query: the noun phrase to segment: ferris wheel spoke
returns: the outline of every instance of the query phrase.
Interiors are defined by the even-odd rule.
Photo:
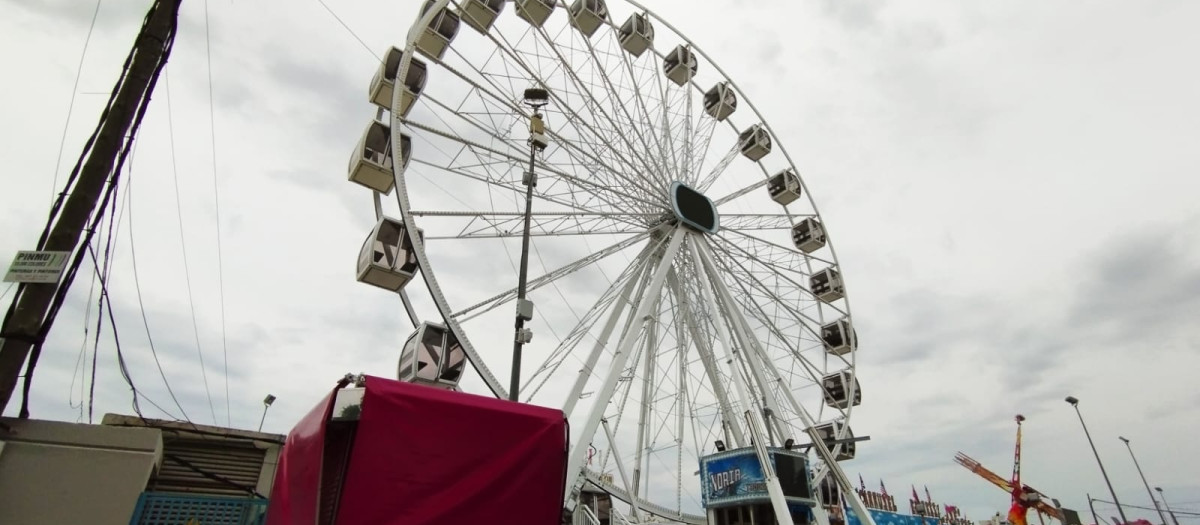
[[[685,180],[690,184],[696,184],[699,177],[699,172],[703,169],[704,159],[706,158],[712,142],[712,136],[715,131],[718,121],[713,118],[701,118],[699,124],[699,131],[694,133],[697,138],[694,142],[689,154],[690,155],[689,166]]]
[[[530,216],[530,235],[534,237],[560,236],[637,234],[647,231],[646,222],[658,216],[648,214],[638,215],[612,213],[546,212],[532,212]],[[516,212],[494,212],[490,213],[414,211],[413,216],[461,218],[467,221],[453,235],[426,235],[426,241],[438,240],[522,237],[524,230],[525,214]],[[642,220],[640,224],[633,220]]]
[[[648,70],[651,77],[655,78],[657,83],[662,81],[658,78],[657,71],[651,68],[640,68],[643,75],[639,75],[634,72],[633,60],[625,53],[620,54],[627,73],[632,81],[632,89],[634,93],[635,105],[640,113],[640,121],[637,127],[641,128],[649,126],[650,136],[654,140],[658,154],[660,170],[660,175],[657,180],[661,184],[669,184],[670,180],[667,162],[669,158],[668,147],[663,139],[659,134],[654,132],[654,120],[651,116],[642,93],[642,87],[645,83],[644,76]]]
[[[544,162],[537,163],[539,173],[547,173],[565,181],[573,188],[589,188],[593,191],[592,196],[606,204],[609,209],[617,210],[629,209],[628,203],[639,203],[657,210],[663,204],[620,191],[610,186],[601,185],[570,174]],[[528,162],[527,154],[523,157],[483,145],[466,139],[454,133],[411,120],[403,119],[404,124],[409,127],[422,130],[461,143],[474,153],[485,152],[507,161]],[[491,180],[489,176],[466,172],[453,166],[444,166],[415,157],[412,161],[421,163],[457,174],[507,187],[518,194],[524,194],[525,190],[519,179],[515,177],[511,180]],[[570,201],[562,201],[573,208],[588,210],[587,208]]]
[[[791,229],[793,217],[815,217],[815,214],[720,214],[720,225],[723,230],[734,230],[738,231],[755,230],[768,230]]]
[[[754,182],[713,201],[714,205],[718,207],[718,208],[724,204],[764,186],[767,184],[768,180],[764,178],[762,179],[758,179]]]
[[[815,384],[823,393],[825,388],[821,380],[823,376],[822,368],[813,363],[800,349],[790,343],[791,339],[785,335],[785,329],[790,330],[795,328],[791,326],[780,328],[780,319],[767,313],[762,306],[762,302],[745,299],[738,302],[776,339],[778,345],[787,350],[787,355],[778,357],[772,361],[787,359],[792,363],[799,363],[808,374],[807,379],[808,383]],[[810,325],[812,321],[786,305],[786,301],[780,301],[772,305],[781,306],[794,316],[793,320],[808,333],[814,343],[820,341],[820,334]],[[760,293],[768,293],[764,284],[754,279],[732,279],[742,293],[741,297],[754,297],[754,293],[748,285],[758,288]],[[847,366],[852,364],[842,356],[833,356]],[[719,264],[727,264],[732,258],[716,258]],[[725,272],[736,272],[739,270],[725,266]],[[793,390],[805,388],[802,386]]]
[[[606,58],[602,60],[597,54],[596,48],[588,38],[583,39],[598,77],[602,80],[612,102],[614,113],[618,112],[625,117],[621,124],[624,129],[632,131],[640,143],[641,149],[630,148],[636,152],[640,151],[642,155],[638,156],[644,163],[651,162],[654,166],[646,166],[648,174],[665,172],[666,166],[661,163],[664,159],[660,143],[659,156],[651,154],[654,150],[646,137],[643,129],[645,120],[636,120],[630,112],[620,90],[613,84],[612,77],[613,69],[609,67],[608,60],[614,56],[621,60],[623,64],[628,65],[628,56],[618,45],[616,50],[611,49],[615,34],[618,29],[606,20],[605,23],[612,31],[601,38],[609,44],[609,50],[602,52]],[[631,83],[635,105],[644,109],[644,103],[641,99],[639,84],[633,79],[632,68],[629,68]],[[656,181],[662,183],[661,179]]]
[[[504,113],[463,111],[461,103],[456,109],[430,95],[423,96],[422,100],[428,98],[430,103],[448,110],[473,126],[508,146],[515,153],[507,155],[509,162],[515,162],[518,167],[525,162],[528,152],[515,144],[519,142],[510,137],[512,126],[501,127],[496,125],[496,116],[512,119],[519,115],[524,119],[529,118],[528,110],[511,103],[506,97],[469,78],[457,69],[438,59],[436,62],[459,79],[471,86],[473,91],[479,95],[480,104],[485,108],[499,106]],[[575,170],[583,163],[576,158],[581,156],[591,163],[604,169],[590,172],[619,173],[614,168],[579,146],[576,142],[550,128],[548,135],[556,139],[556,144],[563,148],[575,162],[570,163],[570,169]],[[487,80],[492,89],[499,89],[492,76],[482,71],[464,58],[464,62],[479,76]],[[567,178],[562,180],[568,183],[574,193],[580,189],[574,182],[585,180],[576,172],[573,179]],[[622,193],[623,197],[629,199],[629,204],[651,205],[643,199],[633,197],[628,193]],[[494,129],[490,129],[480,120],[472,117],[478,114],[487,114]],[[603,187],[612,192],[611,185],[603,185],[591,183],[592,189]],[[543,159],[539,164],[545,169],[552,165]],[[461,139],[458,133],[453,133],[451,139]],[[565,174],[564,171],[551,169],[552,173]],[[501,45],[497,50],[505,50]],[[577,114],[572,114],[573,118],[578,118]]]
[[[612,137],[599,132],[588,120],[583,118],[574,110],[573,105],[564,100],[563,96],[552,89],[545,75],[539,73],[519,56],[520,51],[503,36],[497,37],[489,33],[488,35],[511,60],[531,77],[530,81],[547,88],[549,96],[556,101],[556,108],[569,115],[572,126],[576,131],[585,132],[592,137],[591,144],[610,144],[614,142]],[[582,149],[575,147],[576,153],[589,158],[608,169],[608,175],[621,180],[628,186],[639,187],[637,182],[624,175],[626,170],[617,170]],[[637,172],[635,163],[613,147],[607,150],[630,171]],[[562,146],[572,145],[576,142],[558,134]],[[587,96],[595,106],[599,104],[589,93],[584,93],[580,96]],[[540,28],[535,34],[542,37],[544,41],[549,39]],[[557,48],[551,43],[550,46],[558,53]],[[547,130],[554,134],[553,130]]]
[[[589,87],[572,68],[565,68],[565,72],[572,82],[589,101],[587,105],[594,115],[597,110],[610,127],[604,137],[609,144],[619,143],[625,147],[625,154],[621,156],[624,161],[625,156],[640,160],[641,169],[634,172],[651,173],[655,171],[646,161],[645,149],[640,149],[631,142],[628,135],[618,130],[634,129],[636,134],[638,129],[637,124],[631,121],[625,121],[619,122],[605,109],[605,105],[594,95]],[[541,29],[538,33],[546,44],[564,64],[569,62],[557,45],[550,39],[545,30]],[[605,91],[608,99],[613,101],[615,106],[620,106],[619,98],[620,94],[613,89],[609,89],[607,81],[602,87]],[[591,59],[594,63],[599,64],[589,40],[584,36]],[[638,186],[646,190],[648,186],[643,183]],[[607,72],[602,72],[601,77],[607,79]],[[633,161],[627,161],[626,164],[633,168]]]
[[[793,248],[787,247],[742,231],[731,229],[722,229],[720,233],[714,237],[735,246],[747,255],[782,272],[802,275],[808,277],[811,273],[810,263],[815,262],[828,266],[836,266],[835,262],[822,257],[800,252]],[[722,235],[730,232],[732,236]],[[747,246],[754,248],[753,253]]]
[[[714,249],[727,256],[722,259],[737,266],[737,268],[727,268],[731,275],[737,275],[748,281],[757,288],[765,301],[773,301],[772,306],[784,309],[792,315],[797,323],[803,325],[808,333],[817,341],[822,340],[818,328],[824,324],[822,318],[815,318],[801,310],[793,307],[792,303],[803,297],[804,301],[815,305],[821,303],[807,289],[772,265],[753,259],[752,255],[733,244],[723,240],[723,244],[713,244]],[[795,292],[792,298],[781,297],[773,291],[760,279],[753,277],[760,273],[742,263],[743,260],[749,260],[767,267],[768,273],[772,278],[781,280],[788,285],[789,290],[794,290],[798,292],[799,298]],[[842,311],[832,305],[824,304],[843,315]]]
[[[562,365],[572,354],[607,310],[617,301],[627,300],[627,295],[624,299],[620,297],[623,291],[635,283],[634,277],[641,275],[644,261],[640,261],[629,267],[619,276],[576,324],[534,372],[526,383],[533,386],[525,401],[530,402],[539,392],[551,377],[555,376]],[[594,362],[580,360],[584,367],[589,369],[594,366]]]
[[[616,243],[564,266],[529,280],[527,284],[527,292],[531,292],[564,276],[578,271],[625,249],[649,236],[649,232],[644,232]],[[514,287],[468,307],[450,314],[450,316],[463,322],[479,316],[516,298],[518,288]]]
[[[734,144],[721,160],[716,165],[712,167],[707,175],[697,185],[698,191],[704,192],[724,173],[729,166],[738,156],[741,152],[742,143],[736,141]]]

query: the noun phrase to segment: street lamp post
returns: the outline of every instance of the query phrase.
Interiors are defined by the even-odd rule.
[[[1123,523],[1127,524],[1128,520],[1124,514],[1123,509],[1107,475],[1106,471],[1095,447],[1089,432],[1078,408],[1078,399],[1072,396],[1067,396],[1064,400],[1074,407],[1095,456],[1103,477],[1109,490],[1121,519]]]
[[[1141,468],[1132,450],[1129,439],[1119,436],[1119,439],[1125,443],[1128,449],[1146,489],[1149,496],[1150,496],[1156,510],[1160,516],[1161,522],[1164,525],[1168,525],[1166,518],[1156,498],[1155,499]]]
[[[1168,503],[1167,503],[1163,494],[1163,489],[1160,487],[1155,487],[1155,489],[1159,494],[1164,506],[1165,506],[1175,525],[1179,525],[1177,518],[1173,512],[1170,508]]]
[[[260,424],[257,430],[260,432],[265,421],[265,417],[269,408],[277,398],[273,395],[269,394],[263,399],[264,409],[261,419],[260,417]]]
[[[523,183],[527,187],[518,285],[512,369],[510,383],[509,400],[517,402],[520,385],[520,370],[523,345],[531,341],[532,332],[524,327],[525,322],[531,320],[533,315],[533,304],[526,299],[527,277],[531,221],[531,213],[533,190],[537,182],[535,167],[536,155],[548,146],[545,130],[545,126],[540,110],[549,103],[549,94],[547,90],[539,88],[531,88],[524,91],[524,103],[531,108],[533,112],[530,118],[530,134],[528,142],[530,147],[529,168],[523,177]]]

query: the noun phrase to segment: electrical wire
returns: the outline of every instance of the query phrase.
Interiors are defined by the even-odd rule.
[[[221,334],[223,358],[227,424],[231,426],[231,416],[228,373],[228,358],[223,271],[223,257],[221,233],[220,204],[217,163],[217,154],[215,134],[215,113],[214,108],[211,51],[210,25],[208,10],[208,1],[204,0],[205,23],[206,59],[207,64],[210,126],[214,203],[214,211],[216,227],[218,270]]]
[[[75,252],[75,256],[67,268],[52,298],[51,303],[35,337],[33,346],[28,356],[22,391],[22,400],[19,418],[29,418],[28,402],[33,374],[44,344],[46,336],[59,313],[80,266],[113,195],[119,175],[148,108],[149,99],[148,94],[152,93],[172,48],[177,28],[177,18],[173,18],[164,39],[160,41],[163,51],[144,89],[143,97],[139,100],[129,127],[126,131],[125,140],[114,163],[108,183],[90,226],[84,230],[85,235]],[[132,60],[140,46],[135,44],[131,49],[108,105],[102,113],[101,122],[86,145],[67,184],[69,188],[80,173],[81,167],[113,106],[113,102],[124,87]],[[147,29],[152,16],[161,6],[161,0],[144,19],[138,38],[139,44]],[[54,220],[50,220],[39,242],[39,249],[43,249]],[[5,317],[4,324],[8,324],[16,302],[14,301]],[[58,210],[57,204],[62,202],[61,195],[50,216],[56,218]],[[180,0],[166,0],[176,2],[176,9]],[[136,409],[137,400],[135,395],[134,404]]]
[[[168,132],[176,207],[180,244],[183,260],[183,273],[185,280],[187,296],[195,343],[205,392],[214,424],[216,424],[215,410],[209,385],[197,320],[194,297],[190,275],[190,266],[186,246],[186,237],[184,225],[178,179],[177,160],[173,124],[169,71],[164,74],[166,98]]]
[[[317,0],[325,9],[325,10],[331,14],[338,23],[358,41],[358,43],[380,62],[382,63],[383,59],[370,48],[346,23],[322,0]]]
[[[68,108],[58,152],[56,158],[52,187],[52,192],[57,188],[59,171],[61,167],[61,163],[74,106],[85,58],[96,23],[102,0],[97,0],[89,27],[81,53],[71,92]]]
[[[189,422],[191,421],[172,389],[166,376],[153,341],[141,289],[137,262],[132,199],[129,208],[130,219],[128,231],[134,283],[138,305],[151,354],[154,362],[168,393],[175,405],[179,409],[183,419]],[[130,189],[126,191],[132,191],[132,184],[129,184]]]

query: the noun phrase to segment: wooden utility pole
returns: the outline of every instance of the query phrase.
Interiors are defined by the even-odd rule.
[[[138,108],[148,99],[151,80],[164,56],[170,38],[176,26],[180,0],[156,0],[151,7],[142,31],[135,41],[132,60],[123,80],[118,82],[119,90],[98,133],[70,194],[57,217],[51,217],[53,226],[42,250],[75,252],[81,236],[94,212],[113,169]],[[0,414],[4,411],[14,392],[21,370],[33,346],[43,339],[49,328],[43,325],[59,286],[51,283],[33,283],[24,285],[23,293],[15,298],[15,307],[0,331],[3,335],[3,342],[0,346]]]

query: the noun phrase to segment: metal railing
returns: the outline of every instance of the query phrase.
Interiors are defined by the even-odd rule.
[[[216,525],[262,525],[265,521],[268,500],[259,498],[145,492],[140,496],[129,525],[189,525],[193,524]]]

